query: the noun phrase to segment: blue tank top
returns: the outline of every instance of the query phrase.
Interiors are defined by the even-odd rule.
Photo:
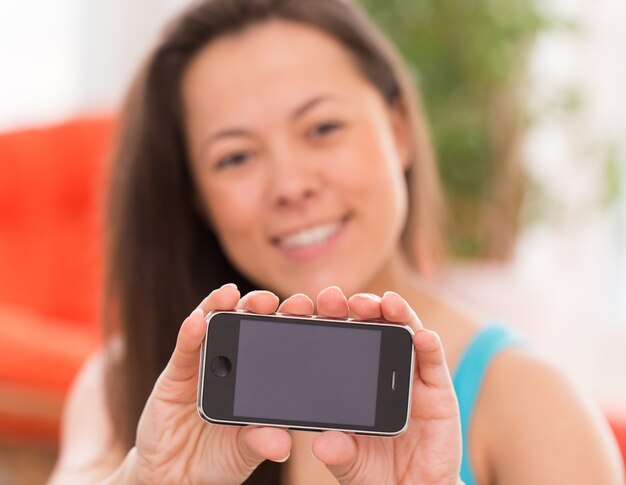
[[[462,431],[463,447],[463,453],[461,469],[461,478],[466,485],[477,485],[471,465],[469,446],[469,428],[474,409],[487,369],[494,358],[500,352],[505,349],[523,344],[522,339],[510,330],[500,325],[489,325],[480,330],[464,351],[460,358],[453,378],[453,382],[459,404]]]

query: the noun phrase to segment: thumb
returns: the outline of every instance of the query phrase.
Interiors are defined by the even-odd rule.
[[[175,348],[167,365],[157,382],[156,389],[169,390],[183,383],[185,389],[189,387],[188,384],[198,375],[198,371],[201,345],[206,331],[205,311],[224,310],[232,310],[239,300],[240,293],[233,284],[227,284],[213,291],[183,322],[179,331]]]
[[[156,382],[152,394],[153,398],[179,402],[191,402],[195,400],[197,391],[197,380],[201,346],[206,327],[203,311],[197,307],[184,321],[180,328],[175,348],[168,363]]]
[[[191,379],[198,371],[200,349],[206,328],[203,310],[198,307],[184,320],[179,331],[175,348],[171,357],[163,373],[162,377],[172,382],[182,382]]]
[[[318,436],[313,442],[312,451],[315,457],[327,466],[330,472],[343,484],[354,482],[354,471],[360,467],[356,466],[358,458],[358,448],[354,437],[338,431],[327,431]]]
[[[285,462],[289,457],[292,443],[290,435],[285,429],[270,427],[247,426],[242,428],[238,435],[237,444],[240,455],[245,464],[252,470],[263,460],[269,460],[277,462]]]

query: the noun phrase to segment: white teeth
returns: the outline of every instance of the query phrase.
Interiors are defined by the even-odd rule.
[[[328,239],[331,236],[338,230],[342,223],[340,222],[331,223],[317,226],[310,229],[302,230],[297,233],[279,240],[278,242],[280,246],[299,247],[308,246],[321,243]]]

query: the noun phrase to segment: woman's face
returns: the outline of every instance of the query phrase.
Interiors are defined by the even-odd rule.
[[[348,294],[363,290],[384,269],[398,243],[407,212],[407,194],[403,171],[408,157],[407,126],[401,114],[389,108],[378,91],[361,76],[348,52],[332,37],[307,25],[274,20],[213,42],[195,57],[185,72],[182,86],[188,147],[193,175],[200,193],[200,203],[232,264],[259,287],[270,289],[284,296],[300,291],[312,296],[328,285],[338,285]]]

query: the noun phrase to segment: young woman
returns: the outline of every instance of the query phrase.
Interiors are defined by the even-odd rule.
[[[112,184],[109,226],[108,288],[105,320],[109,336],[105,350],[86,365],[69,397],[64,423],[61,453],[52,483],[184,483],[395,484],[535,484],[619,484],[622,478],[618,457],[602,419],[558,373],[525,350],[504,329],[472,320],[436,297],[426,280],[441,258],[439,187],[424,121],[405,68],[385,39],[356,6],[345,0],[215,0],[198,3],[170,27],[136,79],[125,108]],[[394,439],[354,436],[338,432],[299,433],[268,427],[225,427],[206,424],[197,416],[195,404],[199,350],[204,330],[203,316],[210,310],[237,308],[253,312],[373,318],[414,326],[417,361],[409,431]]]

